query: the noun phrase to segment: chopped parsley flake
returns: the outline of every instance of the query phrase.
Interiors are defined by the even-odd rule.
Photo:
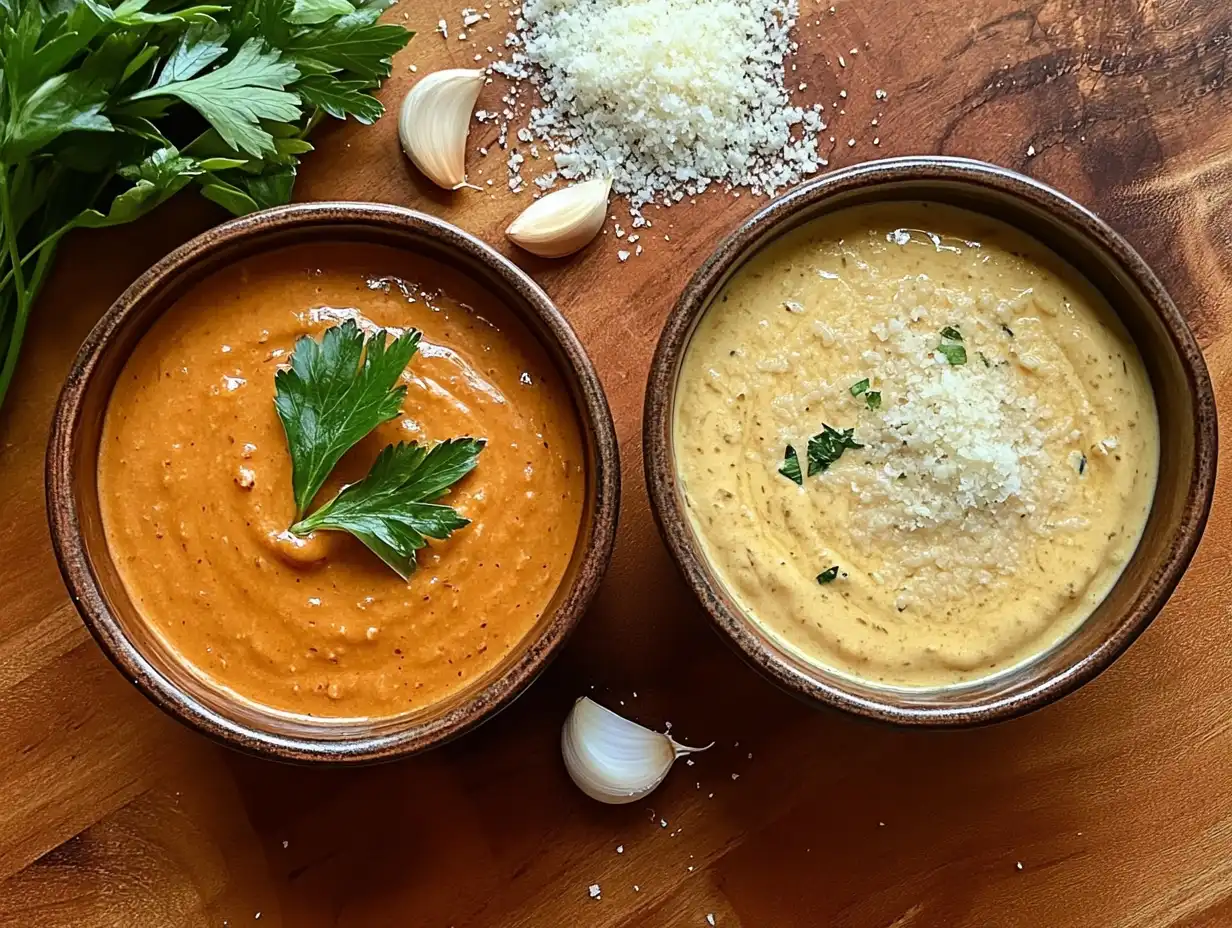
[[[835,580],[839,573],[839,566],[835,565],[818,574],[816,579],[818,583],[822,585],[827,584]]]
[[[783,462],[779,468],[778,473],[799,485],[803,485],[803,478],[797,453],[793,446],[788,445],[785,450]]]
[[[1077,468],[1080,476],[1084,474],[1087,464],[1087,458],[1085,454],[1082,454],[1079,461]]]
[[[842,456],[843,452],[848,449],[858,449],[865,446],[854,441],[854,428],[837,430],[823,423],[823,432],[809,439],[807,450],[808,466],[808,477],[823,472]]]
[[[949,364],[957,366],[965,364],[967,360],[966,349],[961,345],[942,343],[937,347],[937,351],[944,356]]]
[[[870,390],[870,382],[869,378],[864,378],[851,386],[849,392],[854,397],[864,396],[868,409],[874,410],[880,407],[881,403],[881,392]]]
[[[945,357],[950,365],[961,365],[966,363],[967,359],[966,348],[962,345],[963,337],[957,329],[951,326],[947,326],[940,330],[941,341],[936,350]]]
[[[1010,338],[1014,338],[1014,333],[1012,329],[1007,325],[1001,323],[1001,328]]]

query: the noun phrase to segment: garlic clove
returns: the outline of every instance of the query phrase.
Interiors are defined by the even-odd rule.
[[[511,223],[505,232],[508,238],[526,250],[541,257],[554,258],[563,257],[581,250],[599,233],[605,220],[612,179],[608,177],[588,181],[555,191],[533,202]]]
[[[677,757],[708,749],[690,747],[679,744],[669,737],[626,719],[585,696],[576,701],[562,728],[561,743],[565,765],[574,783],[591,798],[610,804],[622,804],[637,801],[652,792],[664,779]]]
[[[418,169],[437,185],[454,191],[466,185],[465,164],[466,143],[472,111],[486,77],[485,71],[478,69],[447,69],[428,74],[417,82],[404,99],[399,116],[399,134],[403,149]]]

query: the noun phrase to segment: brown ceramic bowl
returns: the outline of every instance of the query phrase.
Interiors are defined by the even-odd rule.
[[[644,471],[661,531],[679,567],[719,630],[755,668],[794,695],[865,717],[913,726],[967,726],[1012,718],[1056,700],[1100,674],[1140,635],[1164,605],[1189,563],[1205,526],[1215,481],[1217,445],[1216,409],[1210,380],[1196,340],[1161,283],[1125,240],[1090,212],[1054,189],[1012,171],[970,160],[939,157],[909,157],[867,163],[825,175],[772,202],[725,239],[689,282],[664,327],[650,373],[644,416]],[[1124,323],[1144,358],[1160,415],[1161,453],[1158,487],[1141,542],[1126,569],[1103,603],[1071,636],[1019,667],[959,686],[930,689],[893,688],[854,679],[805,662],[790,654],[750,621],[711,573],[687,518],[673,450],[672,425],[678,373],[694,327],[729,277],[768,241],[820,215],[850,206],[894,200],[935,201],[990,215],[1023,230],[1061,255],[1102,292]]]
[[[358,203],[316,203],[283,207],[228,222],[183,245],[140,277],[115,303],[90,333],[74,364],[55,409],[46,463],[47,500],[52,538],[64,580],[85,623],[109,658],[156,705],[190,726],[230,746],[267,757],[300,762],[352,763],[385,760],[422,751],[470,730],[515,700],[558,652],[594,596],[610,558],[615,538],[620,472],[614,426],[604,393],[589,359],[571,327],[545,293],[522,271],[476,238],[440,220],[399,207]],[[112,387],[132,350],[157,317],[189,287],[229,261],[290,244],[318,241],[371,241],[395,246],[436,260],[477,280],[514,312],[542,342],[571,391],[585,443],[587,494],[578,541],[561,586],[535,629],[498,666],[450,700],[418,712],[364,722],[296,719],[234,698],[202,682],[171,655],[136,612],[114,566],[103,533],[97,494],[96,468],[103,417]]]

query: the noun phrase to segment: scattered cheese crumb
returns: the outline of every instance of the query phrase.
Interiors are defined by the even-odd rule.
[[[437,25],[437,31],[441,34],[443,38],[448,38],[448,28],[446,20],[440,19]]]
[[[618,250],[617,255],[619,261],[623,262],[627,261],[630,256],[630,252],[623,250]]]
[[[624,849],[623,845],[618,845],[616,848],[616,853],[619,854],[623,854],[624,850]]]
[[[706,921],[708,925],[713,926],[716,924],[715,917],[712,912],[706,915]]]
[[[597,900],[601,898],[601,890],[600,885],[596,883],[597,884],[591,884],[588,888],[589,897]]]

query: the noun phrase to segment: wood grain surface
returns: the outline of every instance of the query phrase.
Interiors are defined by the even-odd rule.
[[[546,286],[586,342],[608,390],[624,452],[625,499],[617,555],[598,602],[561,658],[518,704],[472,736],[420,759],[357,771],[319,771],[273,766],[218,749],[154,710],[104,659],[84,630],[60,583],[43,520],[42,459],[52,402],[80,340],[125,284],[174,245],[223,217],[187,195],[136,226],[70,238],[40,305],[0,432],[0,924],[7,926],[455,926],[705,926],[888,928],[1018,926],[1232,926],[1232,571],[1227,452],[1207,536],[1185,580],[1152,628],[1109,672],[1063,703],[1002,727],[955,733],[913,733],[872,726],[800,706],[753,674],[711,632],[657,539],[642,486],[639,435],[644,378],[658,329],[684,280],[720,237],[761,201],[716,193],[658,215],[644,254],[620,264],[611,236],[569,263],[517,259]],[[809,100],[846,100],[833,114],[834,167],[891,154],[940,152],[978,157],[1025,171],[1081,199],[1123,232],[1161,274],[1198,334],[1227,413],[1232,386],[1232,5],[1214,0],[842,0],[804,0],[797,73]],[[504,188],[503,161],[472,157],[472,179],[495,178],[493,193],[441,194],[412,173],[398,150],[394,120],[324,132],[296,190],[301,199],[349,198],[411,204],[494,241],[522,203]],[[647,803],[602,808],[571,787],[558,759],[558,728],[573,698],[586,693],[714,749],[677,770]],[[468,64],[504,38],[503,10],[458,41],[458,7],[436,0],[404,0],[390,14],[419,29],[383,95],[394,106],[419,72]],[[448,42],[432,30],[441,15],[451,24]],[[491,85],[478,104],[494,108],[500,88]]]

